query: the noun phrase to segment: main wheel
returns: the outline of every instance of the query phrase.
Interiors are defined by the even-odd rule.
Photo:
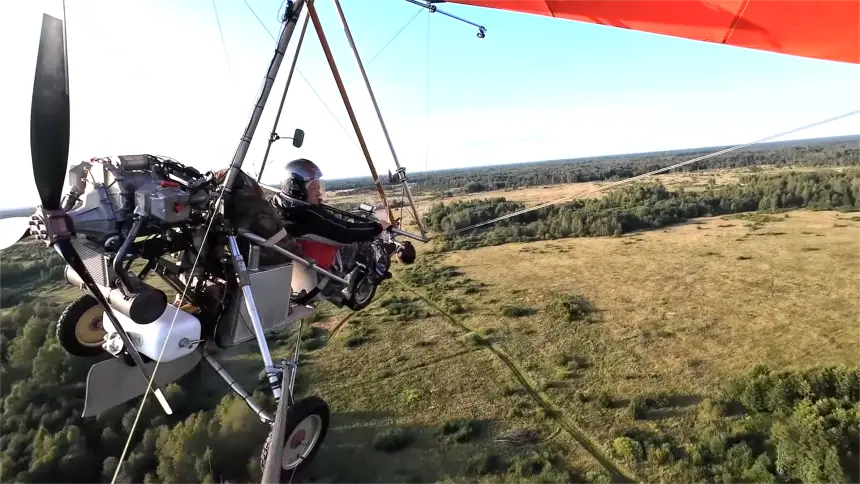
[[[102,320],[104,313],[102,308],[92,296],[86,294],[76,299],[65,308],[58,320],[56,330],[56,337],[63,349],[74,356],[90,357],[102,355],[105,351],[101,346],[106,332],[102,324]]]
[[[377,287],[372,280],[366,274],[362,274],[353,292],[352,296],[349,300],[344,301],[344,305],[355,311],[363,309],[371,303],[375,294]]]
[[[415,261],[416,255],[416,251],[413,245],[408,241],[404,241],[401,249],[397,254],[398,258],[402,263],[407,264],[411,264]]]
[[[330,413],[326,402],[314,395],[297,401],[288,411],[287,415],[284,441],[279,444],[283,448],[280,468],[281,472],[279,482],[290,482],[295,474],[302,471],[316,454],[324,439],[328,430]],[[261,452],[261,472],[265,472],[265,465],[274,432],[274,427],[269,434]]]

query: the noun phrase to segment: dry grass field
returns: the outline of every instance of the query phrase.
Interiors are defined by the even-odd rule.
[[[778,215],[748,214],[705,219],[669,229],[611,238],[584,238],[499,246],[442,254],[425,254],[432,267],[457,268],[445,281],[410,281],[400,266],[375,305],[339,324],[347,313],[339,311],[328,325],[327,342],[311,354],[312,362],[306,369],[311,387],[342,413],[325,451],[315,474],[319,478],[384,482],[407,478],[423,481],[478,479],[471,460],[523,452],[492,440],[506,430],[526,427],[551,440],[536,447],[555,457],[578,478],[598,481],[610,478],[655,481],[677,478],[661,466],[647,465],[631,469],[610,456],[609,442],[620,428],[640,427],[682,437],[701,400],[716,394],[727,380],[763,363],[779,369],[857,362],[860,312],[860,226],[858,213],[795,211]],[[662,391],[675,395],[671,408],[651,412],[646,419],[634,420],[623,411],[633,397]],[[595,308],[586,321],[568,322],[556,317],[551,304],[561,295],[578,295]],[[459,418],[481,422],[482,431],[467,443],[455,444],[438,436],[440,427]],[[400,453],[381,453],[367,444],[380,435],[405,430],[415,439]],[[491,474],[483,479],[537,479],[509,469],[505,478]]]
[[[464,251],[436,252],[433,244],[416,243],[418,262],[411,266],[395,264],[370,307],[355,313],[323,303],[301,332],[302,366],[297,383],[299,395],[316,394],[328,401],[333,418],[325,443],[301,482],[683,482],[676,467],[648,459],[634,463],[615,454],[612,443],[622,430],[654,431],[686,443],[707,400],[718,395],[728,381],[762,364],[782,369],[842,364],[857,365],[860,343],[860,213],[797,210],[778,214],[751,213],[699,219],[665,229],[622,235],[507,244]],[[498,196],[533,204],[592,191],[600,184],[580,184],[472,194],[444,201]],[[254,343],[227,351],[225,365],[247,389],[254,388],[261,365]],[[715,180],[717,184],[732,182],[747,171],[724,171],[659,176],[669,189],[695,190]],[[658,393],[672,395],[669,404],[634,418],[627,410],[631,400]],[[286,334],[269,340],[276,360],[290,356],[297,335]],[[56,284],[39,289],[39,297],[68,299],[76,293],[65,284]],[[584,310],[573,319],[560,304],[573,301]],[[419,194],[419,207],[428,207],[439,199]],[[211,392],[227,392],[212,373]],[[336,202],[359,202],[354,196],[336,198]]]

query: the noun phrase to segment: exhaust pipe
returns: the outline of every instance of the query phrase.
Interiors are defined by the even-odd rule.
[[[112,289],[102,285],[96,284],[111,308],[131,319],[138,324],[148,324],[154,322],[164,313],[167,303],[167,297],[165,293],[141,281],[137,281],[140,287],[138,292],[130,297],[126,296],[119,288]],[[64,276],[67,282],[93,296],[84,284],[82,279],[74,269],[67,265],[64,272]]]

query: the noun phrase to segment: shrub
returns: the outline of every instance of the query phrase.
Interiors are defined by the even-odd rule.
[[[468,346],[476,347],[478,346],[482,346],[486,344],[486,340],[475,332],[470,332],[463,335],[458,338],[461,342]]]
[[[584,321],[594,310],[590,303],[581,296],[577,295],[560,295],[553,298],[550,307],[551,313],[560,319],[569,322]]]
[[[629,416],[633,419],[639,419],[645,416],[645,412],[646,408],[645,400],[640,396],[635,396],[629,403],[627,408],[627,412]]]
[[[506,461],[501,456],[493,454],[479,454],[471,458],[467,467],[468,472],[472,474],[482,475],[497,474],[503,474],[507,471],[508,465]]]
[[[619,457],[629,460],[638,461],[644,459],[644,452],[640,443],[637,441],[629,437],[622,436],[615,438],[612,442],[612,448]]]
[[[501,308],[501,316],[516,318],[530,315],[535,313],[535,310],[530,308],[517,306],[506,305]]]

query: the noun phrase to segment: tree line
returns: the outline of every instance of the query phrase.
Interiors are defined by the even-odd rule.
[[[607,193],[604,197],[583,199],[543,208],[454,236],[442,236],[442,250],[459,250],[506,243],[590,236],[616,236],[632,231],[660,228],[695,218],[753,211],[775,211],[783,209],[805,208],[821,210],[860,210],[860,169],[851,168],[842,171],[822,170],[811,172],[795,172],[761,173],[742,176],[738,183],[724,186],[710,185],[701,191],[669,190],[658,181],[635,183]],[[425,216],[425,223],[434,230],[444,234],[526,208],[523,203],[497,198],[434,204]]]
[[[570,183],[624,179],[650,172],[680,162],[716,151],[720,148],[585,158],[455,169],[413,174],[410,180],[419,189],[443,192],[455,189],[468,193]],[[856,136],[761,144],[708,159],[677,169],[678,172],[686,172],[747,167],[758,167],[763,165],[825,167],[857,165],[860,158],[860,141]],[[349,179],[327,181],[327,188],[334,190],[351,189],[361,191],[376,189],[370,177],[358,177]]]

